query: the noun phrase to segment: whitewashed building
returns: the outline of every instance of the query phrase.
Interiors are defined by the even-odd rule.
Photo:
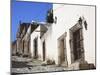
[[[71,67],[73,69],[84,69],[88,66],[89,68],[89,65],[94,64],[96,67],[95,58],[95,6],[89,6],[73,5],[57,4],[53,4],[53,16],[54,22],[52,23],[47,23],[47,26],[40,25],[32,32],[31,37],[31,51],[32,57],[35,57],[39,59],[44,61],[48,60],[52,60],[55,61],[55,64],[63,66]],[[42,27],[44,28],[41,28]]]

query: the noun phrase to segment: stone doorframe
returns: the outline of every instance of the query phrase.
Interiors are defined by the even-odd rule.
[[[85,60],[84,57],[85,59],[84,51],[84,47],[83,40],[84,42],[83,35],[83,29],[82,25],[81,25],[78,23],[76,24],[71,28],[69,29],[70,35],[70,41],[69,39],[71,53],[71,63],[73,63],[77,61],[82,62],[86,61]],[[74,55],[73,42],[73,33],[78,30],[79,30],[80,30],[80,41],[81,45],[80,43],[81,47],[80,45],[81,49],[81,58],[75,61],[74,59]]]
[[[64,55],[65,61],[63,61],[67,63],[66,64],[68,67],[67,56],[67,51],[66,44],[66,40],[67,32],[64,33],[57,39],[58,43],[58,65],[61,66],[62,65],[60,55],[61,57],[60,49],[61,51],[60,46],[60,41],[63,40],[64,40]]]

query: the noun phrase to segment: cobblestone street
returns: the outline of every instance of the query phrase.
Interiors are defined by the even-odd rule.
[[[70,70],[65,67],[59,67],[55,65],[48,65],[44,66],[40,64],[42,64],[42,61],[34,59],[26,58],[14,56],[12,56],[12,70],[11,68],[13,74],[14,73],[31,73],[42,72],[46,72],[57,71],[61,71]]]

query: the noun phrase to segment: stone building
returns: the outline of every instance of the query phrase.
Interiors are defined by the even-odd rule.
[[[51,9],[48,11],[46,19],[47,19],[46,22],[40,22],[24,23],[20,23],[17,34],[16,47],[16,53],[17,55],[21,55],[26,57],[30,57],[47,62],[49,59],[49,61],[53,61],[56,65],[61,66],[65,66],[71,68],[71,70],[88,69],[94,69],[96,65],[95,56],[95,7],[93,6],[85,6],[71,5],[57,4],[53,4],[53,9]]]
[[[20,23],[17,33],[16,38],[17,39],[16,42],[17,47],[16,52],[16,53],[18,56],[29,57],[31,56],[30,53],[31,55],[30,50],[30,40],[31,42],[30,36],[32,32],[33,30],[34,32],[34,30],[38,25],[37,24],[32,22],[33,23]]]
[[[95,60],[95,7],[93,6],[83,6],[71,5],[57,4],[53,4],[53,11],[52,9],[53,16],[53,20],[49,21],[47,19],[47,22],[42,25],[41,24],[32,32],[31,37],[31,54],[33,58],[36,58],[45,61],[49,60],[54,61],[55,61],[55,64],[61,66],[66,66],[72,68],[72,70],[85,69],[90,69],[95,68],[96,65]]]
[[[25,35],[30,24],[31,23],[20,23],[16,36],[17,42],[16,41],[17,45],[17,53],[18,55],[22,55],[23,49],[23,40],[22,40]]]
[[[24,36],[22,39],[22,52],[23,56],[27,56],[31,57],[30,48],[31,45],[30,44],[31,38],[30,37],[33,30],[34,32],[34,30],[38,25],[34,23],[31,23],[28,27]],[[24,30],[23,31],[24,33]]]
[[[46,26],[47,28],[47,24],[43,23],[39,23],[38,21],[37,25],[38,24],[37,28],[35,28],[33,32],[31,34],[31,56],[36,59],[40,59],[41,61],[40,57],[41,59],[43,55],[44,57],[44,54],[42,54],[42,48],[41,39],[44,34],[47,30]],[[42,60],[44,60],[43,58]]]

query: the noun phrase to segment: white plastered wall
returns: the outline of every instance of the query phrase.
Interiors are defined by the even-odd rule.
[[[38,38],[38,47],[37,45],[38,49],[37,47],[38,51],[39,60],[42,60],[42,47],[40,37],[40,32],[36,32],[39,31],[40,31],[40,26],[38,26],[31,34],[31,43],[30,41],[31,45],[31,56],[34,57],[34,39],[37,38]]]
[[[70,46],[69,41],[70,40],[69,35],[69,29],[76,24],[80,16],[84,16],[85,20],[86,19],[88,26],[87,28],[89,29],[87,30],[86,31],[83,25],[83,30],[84,44],[85,56],[85,60],[89,63],[94,63],[95,65],[95,7],[93,6],[87,6],[71,5],[57,4],[53,4],[54,14],[54,18],[56,15],[57,19],[57,23],[52,25],[53,30],[52,34],[53,32],[53,37],[51,38],[54,38],[52,42],[55,42],[53,41],[57,42],[57,39],[65,32],[67,32],[66,42],[67,52],[67,56],[68,64],[72,64],[71,63]],[[57,46],[57,43],[55,43],[55,46],[53,45],[55,48],[56,50]],[[56,55],[58,55],[57,49],[56,51]]]
[[[69,33],[69,29],[75,25],[79,19],[80,16],[84,16],[84,17],[86,20],[88,25],[87,28],[89,30],[85,30],[84,25],[83,28],[84,46],[85,54],[85,60],[89,63],[91,63],[95,64],[95,7],[93,6],[87,6],[71,5],[57,4],[53,4],[54,19],[56,15],[57,19],[57,23],[56,24],[54,23],[49,27],[47,32],[43,35],[41,39],[39,39],[39,51],[38,51],[41,57],[41,59],[43,59],[42,56],[43,58],[42,49],[42,44],[45,39],[46,49],[46,59],[56,60],[55,61],[55,63],[58,64],[58,43],[57,39],[66,32],[67,32],[66,41],[67,57],[68,65],[72,64],[71,63],[71,54],[69,39],[70,41]],[[33,52],[31,52],[33,56],[34,47],[33,49],[33,43],[32,41],[35,37],[40,35],[39,33],[35,32],[34,31],[31,35],[31,50]],[[38,26],[37,30],[39,28]]]

